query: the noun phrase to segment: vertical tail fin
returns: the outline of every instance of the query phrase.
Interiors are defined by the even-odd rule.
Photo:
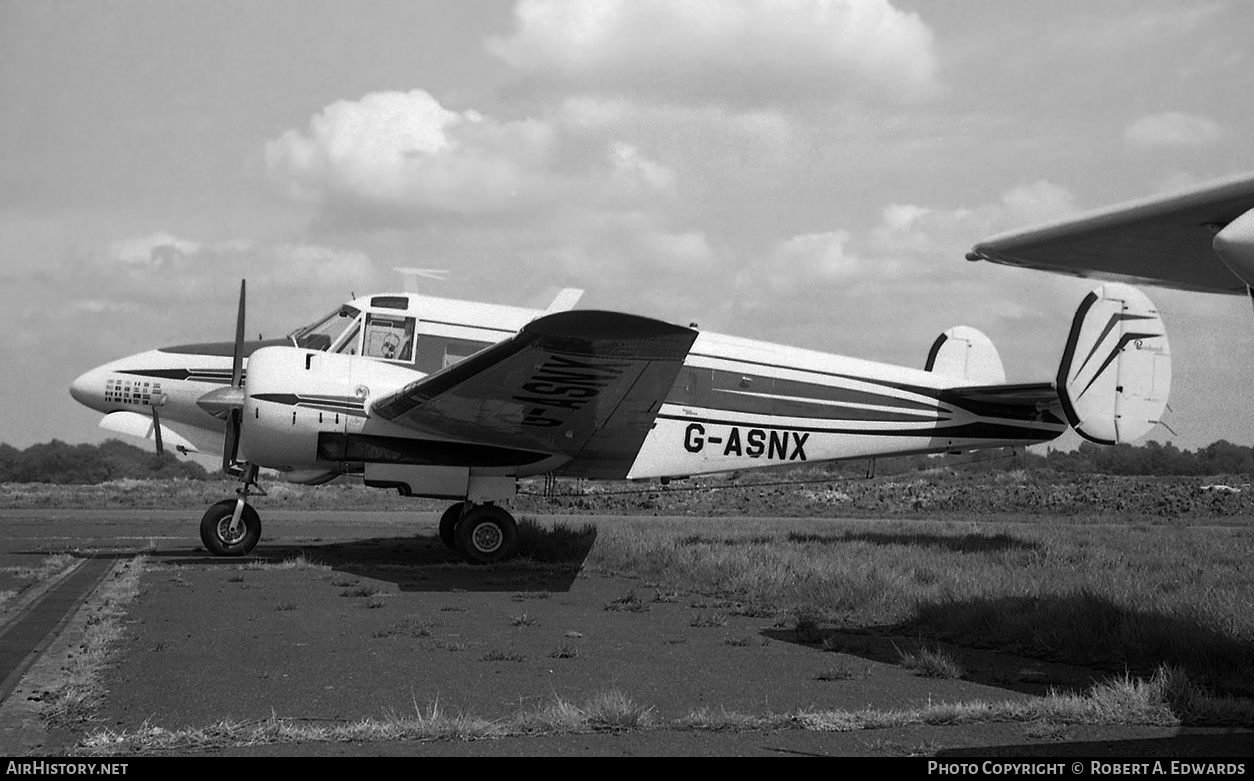
[[[956,326],[944,332],[934,341],[925,364],[924,370],[967,380],[974,384],[1000,384],[1005,382],[1005,372],[998,353],[990,339],[980,331],[968,326]]]
[[[1166,407],[1171,383],[1170,349],[1164,326],[1154,305],[1144,294],[1126,284],[1108,283],[1091,292],[1077,309],[1057,377],[1058,394],[1069,423],[1085,438],[1101,444],[1114,444],[1134,440],[1148,433],[1159,421]]]

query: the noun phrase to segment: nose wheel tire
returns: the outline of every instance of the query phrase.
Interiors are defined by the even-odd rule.
[[[245,504],[242,510],[239,523],[233,532],[230,527],[237,503],[236,499],[227,499],[212,505],[202,518],[200,526],[200,536],[205,548],[215,555],[222,556],[242,556],[251,551],[260,538],[261,526],[258,514],[251,505]]]
[[[469,510],[456,525],[455,534],[456,549],[471,563],[484,564],[494,563],[506,560],[516,553],[518,542],[517,524],[510,513],[494,505],[480,505]]]

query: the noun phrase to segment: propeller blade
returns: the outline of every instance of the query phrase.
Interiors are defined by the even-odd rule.
[[[243,363],[243,346],[245,327],[245,280],[241,280],[233,356],[231,387],[241,387]]]
[[[245,312],[246,286],[245,279],[241,281],[233,355],[231,385],[232,390],[241,388],[243,375],[243,346],[245,327]],[[227,412],[223,456],[223,471],[228,474],[234,474],[242,423],[242,410],[238,407],[233,407]]]
[[[223,469],[225,473],[231,474],[235,463],[238,452],[239,437],[242,419],[242,412],[238,409],[231,409],[228,414],[225,432],[225,439],[223,457]]]
[[[153,405],[151,409],[153,420],[153,426],[155,441],[156,452],[158,456],[162,456],[164,452],[162,437],[162,433],[158,409],[158,405]]]

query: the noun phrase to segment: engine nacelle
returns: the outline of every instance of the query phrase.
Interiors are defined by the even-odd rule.
[[[1217,233],[1213,240],[1212,246],[1226,266],[1249,286],[1254,286],[1254,208],[1235,219]]]
[[[312,470],[335,470],[339,463],[319,457],[318,444],[320,434],[359,431],[366,420],[372,399],[392,391],[422,376],[413,370],[364,358],[313,351],[291,347],[270,347],[257,350],[250,356],[246,378],[241,433],[241,457],[260,466],[285,472]]]

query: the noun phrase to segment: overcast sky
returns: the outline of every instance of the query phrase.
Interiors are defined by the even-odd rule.
[[[509,304],[543,305],[560,286],[587,288],[584,306],[626,310],[715,331],[920,367],[936,334],[960,322],[982,329],[1000,349],[1011,382],[1052,379],[1073,311],[1092,283],[962,259],[972,244],[990,234],[1254,169],[1254,3],[1217,1],[787,0],[360,0],[177,1],[0,0],[0,394],[0,440],[19,447],[50,440],[99,442],[98,415],[72,402],[67,389],[74,376],[108,360],[160,345],[231,338],[239,278],[249,279],[249,331],[277,337],[357,295],[402,287],[395,265],[450,269],[447,282],[427,282],[423,292]],[[1254,446],[1254,313],[1243,299],[1147,289],[1163,313],[1175,358],[1172,412],[1151,437],[1193,450],[1221,438]]]

